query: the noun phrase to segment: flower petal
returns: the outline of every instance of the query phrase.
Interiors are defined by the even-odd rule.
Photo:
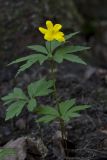
[[[51,21],[47,20],[46,23],[46,25],[48,30],[52,30],[53,28],[53,23]]]
[[[47,32],[47,29],[40,27],[39,26],[39,31],[44,34],[48,33]]]
[[[65,40],[65,38],[63,37],[56,37],[56,40],[60,42],[64,42]]]
[[[56,32],[58,33],[54,34],[54,39],[58,40],[57,41],[61,42],[65,41],[64,34],[63,32]]]
[[[63,26],[59,24],[55,24],[54,26],[54,30],[55,32],[59,31],[62,27]]]
[[[52,34],[51,33],[47,33],[46,35],[45,33],[44,39],[48,41],[50,41],[54,40],[54,38]]]
[[[57,35],[64,36],[64,33],[62,32],[57,32]]]
[[[56,37],[63,37],[64,35],[64,33],[62,32],[58,32],[53,35]]]

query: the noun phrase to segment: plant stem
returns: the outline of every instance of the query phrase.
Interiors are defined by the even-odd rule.
[[[58,98],[57,94],[56,83],[56,76],[54,70],[55,66],[54,65],[54,61],[52,56],[51,63],[51,75],[53,82],[53,90],[54,88],[53,96],[56,101],[56,105],[59,113],[61,114],[60,111]]]
[[[51,71],[51,77],[54,83],[53,88],[54,89],[53,96],[56,102],[56,106],[59,113],[61,115],[59,104],[58,96],[57,95],[56,82],[56,75],[54,71],[55,67],[54,59],[53,58],[53,54],[52,56],[50,65]],[[64,121],[61,119],[59,119],[61,131],[62,141],[63,145],[67,146],[65,143],[66,136],[65,127]],[[50,52],[52,52],[51,49],[51,41],[50,44]]]

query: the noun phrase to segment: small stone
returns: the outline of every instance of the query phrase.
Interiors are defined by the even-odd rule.
[[[5,158],[5,160],[24,160],[29,157],[26,157],[29,155],[31,160],[33,158],[37,159],[43,157],[45,157],[46,156],[48,151],[44,144],[43,144],[42,140],[39,139],[35,140],[34,138],[26,137],[22,137],[18,138],[19,139],[9,141],[6,145],[2,146],[5,148],[10,148],[15,150],[16,154],[14,155],[10,155]]]

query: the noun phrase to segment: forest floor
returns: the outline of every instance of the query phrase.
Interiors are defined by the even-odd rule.
[[[91,108],[87,110],[82,112],[80,117],[73,119],[67,126],[69,145],[69,152],[70,150],[69,156],[73,159],[79,159],[83,160],[87,159],[92,160],[102,160],[107,159],[107,151],[106,153],[107,147],[107,72],[103,70],[97,69],[93,70],[93,69],[89,67],[76,64],[72,64],[65,61],[63,65],[58,66],[57,75],[57,89],[60,99],[64,100],[71,98],[76,98],[77,104],[90,104]],[[36,115],[30,113],[25,109],[19,117],[9,121],[5,122],[4,120],[6,107],[4,107],[2,102],[0,102],[0,144],[2,146],[12,139],[16,139],[23,136],[33,137],[36,139],[41,136],[38,126],[35,122]],[[48,75],[48,69],[47,64],[38,69],[38,66],[33,67],[31,70],[23,74],[16,79],[10,78],[10,80],[4,79],[3,80],[0,86],[1,92],[1,96],[7,94],[13,87],[17,86],[22,88],[26,91],[26,88],[29,83],[44,75]],[[49,151],[45,159],[47,160],[62,159],[60,156],[61,152],[59,147],[59,152],[57,152],[58,148],[58,144],[56,142],[58,137],[57,133],[59,129],[58,123],[54,123],[50,125],[41,125],[42,130],[42,134],[43,140],[45,144]],[[43,104],[51,103],[51,97],[46,98],[39,98],[38,101]],[[27,160],[33,160],[37,157],[30,153],[32,158],[27,158]],[[41,158],[39,156],[38,160]],[[10,72],[11,74],[11,69]]]

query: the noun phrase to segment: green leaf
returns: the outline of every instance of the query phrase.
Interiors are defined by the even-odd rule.
[[[38,63],[43,64],[44,61],[48,59],[48,56],[41,54],[34,54],[32,55],[20,58],[14,61],[9,64],[10,65],[22,62],[24,62],[24,64],[20,66],[19,71],[18,69],[17,75],[21,72],[22,72],[29,68],[34,64],[37,62],[40,62]]]
[[[81,115],[77,112],[79,112],[86,109],[90,107],[89,105],[81,105],[75,106],[75,102],[76,104],[75,99],[70,99],[72,100],[67,100],[63,102],[62,101],[59,105],[60,113],[59,117],[65,121],[67,122],[72,118],[74,118],[79,116]]]
[[[45,46],[46,44],[46,48],[48,51],[49,54],[50,52],[50,48],[51,50],[50,43],[51,42],[46,41]]]
[[[5,158],[9,156],[14,155],[16,154],[15,150],[10,148],[4,148],[0,149],[0,160],[5,160]]]
[[[36,100],[33,98],[31,99],[30,99],[27,107],[30,112],[31,110],[31,112],[36,108],[37,104]]]
[[[32,61],[28,61],[23,65],[20,66],[16,75],[16,76],[22,72],[29,68],[35,63],[38,61],[34,59]]]
[[[24,93],[20,88],[14,88],[13,92],[8,94],[7,96],[2,97],[2,101],[3,100],[5,105],[9,104],[9,108],[7,110],[6,116],[6,120],[7,120],[16,116],[18,116],[18,112],[20,114],[21,111],[26,103],[27,103],[28,99],[26,95]]]
[[[89,106],[91,105],[77,105],[79,106],[75,106],[70,109],[69,112],[78,112],[84,110],[91,107]]]
[[[51,115],[45,115],[47,116],[43,116],[37,120],[35,121],[37,122],[41,123],[39,122],[45,123],[49,123],[54,120],[56,119],[56,117]]]
[[[86,64],[81,58],[75,55],[69,53],[75,53],[73,52],[81,51],[87,49],[89,49],[89,47],[75,46],[64,46],[66,47],[62,47],[58,49],[57,49],[53,57],[56,62],[61,63],[62,63],[64,59],[70,61],[83,64]]]
[[[56,62],[58,63],[62,63],[64,58],[64,54],[58,53],[60,54],[56,53],[55,53],[53,57]]]
[[[24,93],[22,89],[18,88],[14,88],[13,95],[14,93],[14,98],[18,99],[27,100],[28,99],[26,95]]]
[[[79,116],[81,115],[77,112],[79,112],[86,109],[90,107],[89,105],[77,105],[79,106],[74,106],[67,110],[69,111],[65,112],[67,113],[62,116],[63,120],[67,122],[68,121],[72,118],[74,118]]]
[[[20,101],[15,102],[10,105],[7,110],[6,117],[5,121],[6,120],[8,120],[16,116],[17,117],[21,112],[26,103],[26,101],[24,101],[20,100]]]
[[[28,98],[27,97],[22,90],[23,89],[18,88],[14,88],[13,92],[8,94],[8,95],[5,96],[1,98],[5,103],[6,104],[8,104],[12,102],[12,101],[19,100],[19,99],[22,100],[27,100]]]
[[[41,65],[44,61],[48,59],[48,57],[44,55],[40,54],[36,54],[32,59],[27,60],[27,62],[23,65],[21,65],[17,73],[17,75],[21,72],[22,72],[31,67],[31,66],[37,62],[41,63],[39,64]]]
[[[66,116],[63,116],[63,120],[66,122],[68,122],[70,119],[75,118],[80,116],[80,114],[76,113],[72,113],[68,112],[64,115]]]
[[[64,59],[69,61],[82,64],[86,64],[80,57],[72,54],[65,54],[64,57]]]
[[[14,94],[13,93],[9,93],[9,94],[1,98],[3,101],[10,101],[14,99]]]
[[[60,113],[64,116],[69,109],[75,104],[75,99],[70,99],[72,100],[67,100],[63,102],[62,101],[59,105],[60,111]]]
[[[48,56],[47,56],[40,54],[38,58],[38,60],[41,66],[48,58]]]
[[[48,53],[47,49],[43,46],[41,45],[33,45],[26,47],[28,48],[35,51],[43,53],[47,55]]]
[[[60,42],[55,40],[51,42],[51,48],[52,52],[57,48],[63,44],[63,42]]]
[[[39,115],[40,114],[47,115],[52,115],[58,117],[59,115],[58,111],[52,107],[48,106],[43,106],[45,107],[40,107],[38,110]]]
[[[35,56],[35,54],[33,54],[28,56],[20,58],[19,58],[13,61],[9,64],[7,65],[10,65],[23,62],[24,61],[28,61],[26,60],[33,59]]]
[[[46,96],[47,95],[53,91],[51,88],[53,85],[53,81],[52,80],[46,81],[44,78],[40,80],[32,83],[28,86],[28,93],[30,97],[42,96]]]
[[[65,40],[67,40],[71,38],[81,32],[73,32],[75,33],[71,33],[65,36]]]
[[[5,105],[9,104],[13,102],[13,98],[12,100],[9,100],[5,102],[4,101],[4,105]]]
[[[60,48],[56,50],[55,54],[60,54],[73,53],[83,51],[91,48],[89,47],[79,46],[75,46],[73,45],[71,46],[65,46]]]

